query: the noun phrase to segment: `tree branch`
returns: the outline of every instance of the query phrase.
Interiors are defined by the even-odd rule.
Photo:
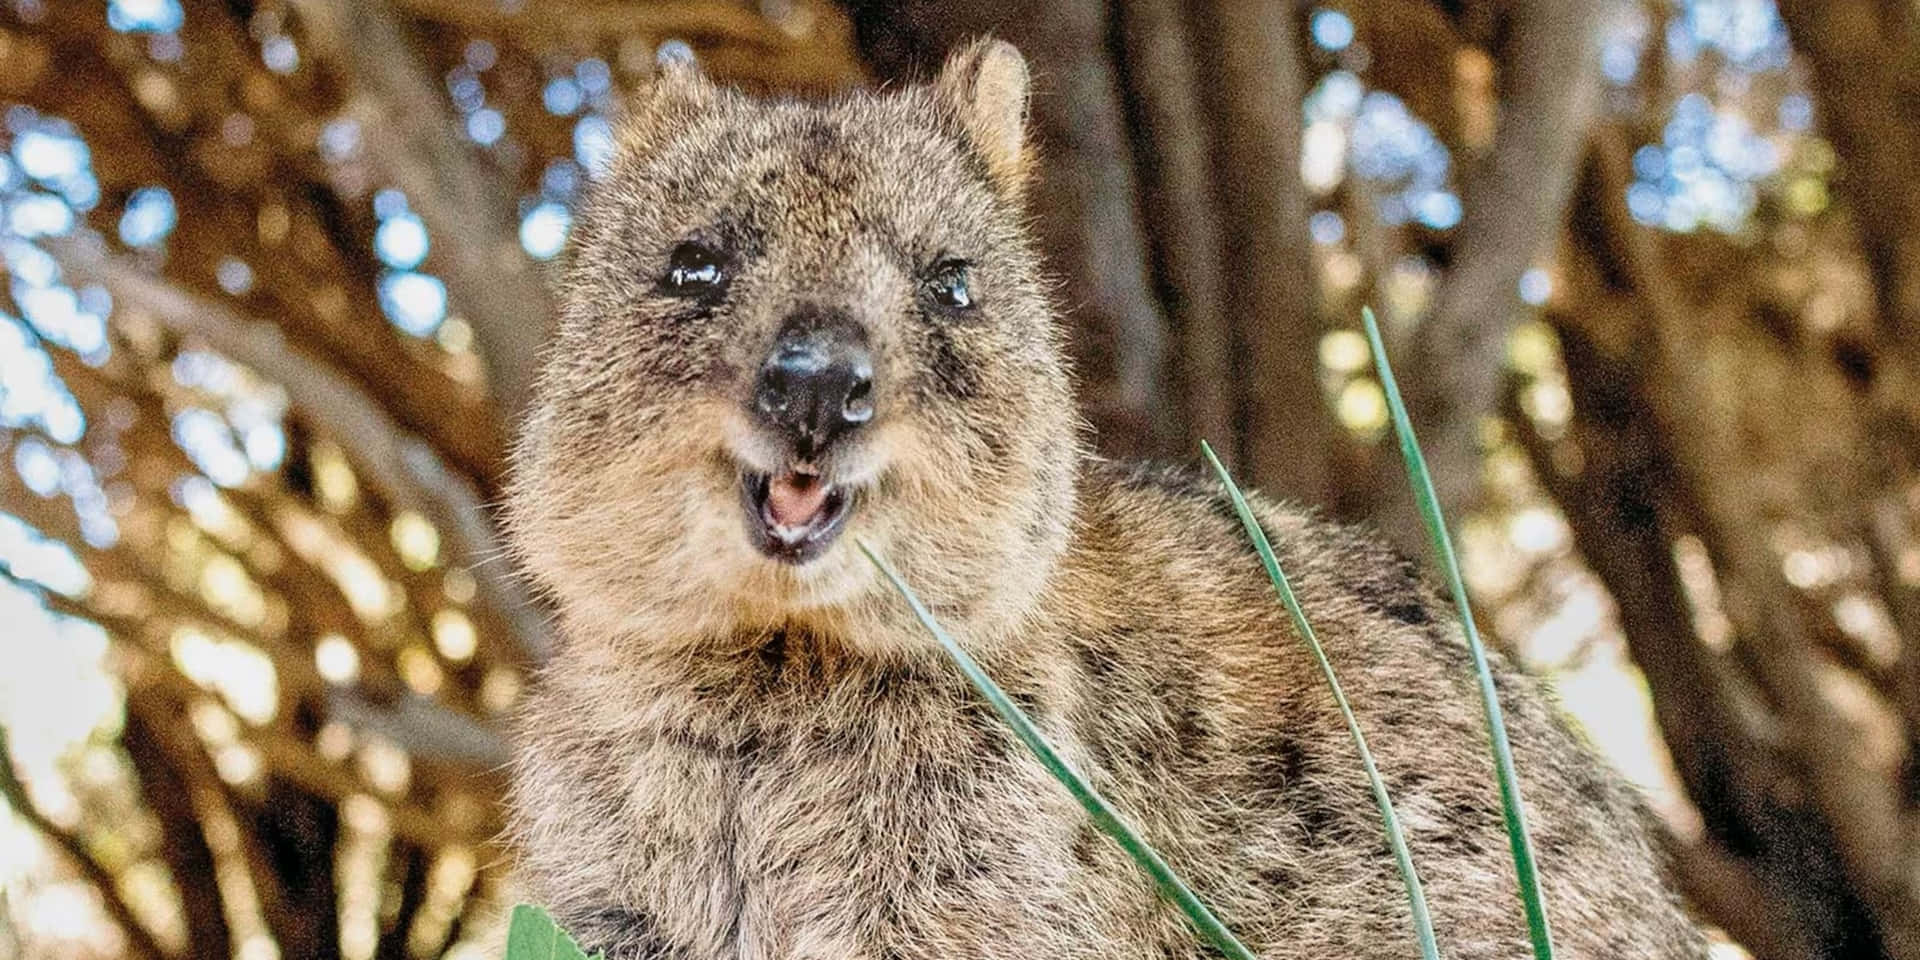
[[[1318,375],[1318,346],[1321,330],[1308,236],[1305,188],[1298,173],[1304,85],[1300,60],[1298,7],[1261,0],[1209,0],[1188,3],[1187,14],[1197,36],[1213,39],[1196,50],[1200,76],[1207,77],[1200,98],[1210,125],[1214,205],[1223,217],[1224,259],[1234,265],[1234,279],[1225,292],[1227,316],[1235,331],[1232,348],[1237,358],[1239,456],[1249,477],[1274,494],[1319,505],[1330,501],[1331,426]]]
[[[1169,348],[1165,319],[1150,287],[1144,225],[1136,205],[1133,160],[1116,68],[1109,54],[1110,24],[1103,4],[968,0],[961,2],[849,0],[864,53],[882,77],[907,80],[936,65],[951,46],[989,31],[1019,46],[1034,66],[1034,88],[1030,125],[1039,169],[1027,193],[1039,241],[1064,284],[1055,300],[1072,319],[1074,360],[1087,388],[1082,398],[1103,449],[1135,453],[1168,452],[1174,429],[1171,407],[1163,402]]]
[[[319,360],[292,346],[273,323],[244,317],[226,305],[189,294],[149,274],[133,263],[104,251],[98,243],[71,237],[44,241],[71,283],[94,282],[106,287],[119,305],[140,309],[174,334],[199,340],[282,386],[315,425],[338,440],[360,474],[396,507],[418,511],[439,527],[454,556],[469,567],[479,587],[479,599],[509,624],[522,656],[530,663],[543,662],[552,648],[547,624],[505,565],[504,553],[472,484],[448,468],[431,448],[399,427],[378,404]]]
[[[357,119],[374,164],[387,181],[401,190],[447,254],[445,274],[451,300],[472,325],[502,424],[517,424],[528,400],[553,312],[544,283],[519,247],[514,197],[495,166],[483,159],[461,138],[450,105],[409,44],[403,24],[384,0],[298,0],[297,6],[346,71],[352,95],[346,112]]]
[[[1807,629],[1764,539],[1766,528],[1726,470],[1713,470],[1712,441],[1726,425],[1700,402],[1711,393],[1700,381],[1702,325],[1656,264],[1650,235],[1625,212],[1626,149],[1615,137],[1601,136],[1590,158],[1572,225],[1573,252],[1564,259],[1570,293],[1547,316],[1559,332],[1574,402],[1576,438],[1585,461],[1569,489],[1549,484],[1572,525],[1581,552],[1617,600],[1631,651],[1653,689],[1655,710],[1681,773],[1715,843],[1745,861],[1821,957],[1908,956],[1905,937],[1912,913],[1886,871],[1905,860],[1906,818],[1888,805],[1892,786],[1861,767],[1852,753],[1850,728],[1815,685],[1819,668]],[[1707,545],[1736,634],[1734,645],[1763,705],[1743,697],[1693,629],[1691,605],[1678,577],[1671,546],[1682,533],[1696,535]],[[1763,729],[1743,719],[1769,713]]]
[[[151,933],[138,919],[120,892],[115,877],[94,859],[81,840],[48,819],[33,803],[26,789],[14,773],[7,730],[0,726],[0,792],[15,815],[34,828],[61,851],[98,893],[109,916],[123,929],[132,953],[143,960],[168,960],[168,956]]]
[[[354,690],[334,689],[328,695],[329,715],[359,728],[372,731],[405,746],[409,752],[437,761],[471,769],[491,769],[499,767],[508,760],[508,751],[499,733],[458,712],[447,709],[432,699],[410,694],[403,695],[390,704],[378,704]]]
[[[395,0],[408,16],[480,33],[495,32],[520,36],[534,49],[544,50],[623,43],[638,35],[653,44],[676,38],[694,45],[719,74],[737,79],[741,74],[799,89],[829,90],[842,88],[862,80],[862,66],[846,16],[831,4],[810,0],[758,5],[768,13],[756,13],[749,5],[727,0],[657,0],[642,4],[603,0],[540,0],[519,11],[503,5],[462,0]]]
[[[1814,802],[1824,815],[1854,887],[1872,908],[1889,957],[1920,958],[1920,896],[1910,870],[1915,824],[1891,784],[1867,774],[1851,756],[1851,728],[1819,688],[1814,646],[1781,568],[1764,539],[1764,527],[1741,509],[1741,501],[1713,482],[1720,474],[1712,462],[1695,454],[1706,445],[1696,441],[1720,426],[1702,417],[1695,399],[1710,394],[1697,362],[1688,355],[1686,309],[1663,284],[1645,229],[1629,223],[1618,199],[1605,208],[1621,241],[1622,261],[1649,309],[1648,380],[1665,393],[1647,407],[1660,430],[1682,441],[1673,445],[1678,484],[1691,492],[1698,530],[1723,577],[1728,610],[1744,643],[1752,644],[1756,679],[1779,709],[1790,752],[1804,772]],[[1615,139],[1600,152],[1600,167],[1613,197],[1623,197],[1627,177],[1626,149]]]
[[[143,799],[160,824],[161,852],[180,895],[189,957],[214,957],[227,955],[233,948],[224,899],[217,879],[214,855],[202,831],[190,780],[171,756],[149,710],[160,708],[151,696],[129,688],[121,741],[136,771]],[[158,723],[179,722],[178,718],[164,718]]]
[[[329,715],[392,740],[423,759],[469,769],[490,769],[500,766],[509,756],[500,734],[432,700],[407,693],[391,705],[380,705],[359,691],[328,688],[326,696]],[[263,730],[253,738],[270,763],[284,764],[277,771],[325,796],[341,799],[352,785],[331,782],[338,779],[332,772],[314,772],[325,767],[302,742]],[[0,577],[36,593],[51,611],[107,626],[111,636],[128,637],[138,633],[140,625],[126,618],[96,611],[85,603],[43,590],[0,570]],[[182,694],[202,695],[206,692],[167,661],[139,644],[125,647],[143,663],[156,667],[169,685]],[[430,828],[425,833],[435,835],[442,831]]]
[[[1240,452],[1232,358],[1234,333],[1226,302],[1224,265],[1227,260],[1214,193],[1207,129],[1198,94],[1197,66],[1180,0],[1130,0],[1120,4],[1118,37],[1120,76],[1131,118],[1133,151],[1139,166],[1138,191],[1147,222],[1158,226],[1149,232],[1158,297],[1170,320],[1177,348],[1167,392],[1180,399],[1184,414],[1175,428],[1175,440],[1209,439],[1233,467]]]
[[[1920,10],[1909,0],[1782,0],[1778,5],[1794,48],[1809,63],[1821,126],[1841,157],[1845,175],[1834,179],[1836,188],[1849,200],[1875,284],[1881,327],[1902,343],[1909,360],[1920,360],[1920,246],[1911,241],[1920,231],[1920,192],[1913,190],[1912,158],[1920,155]]]
[[[1583,0],[1540,0],[1505,6],[1508,22],[1492,58],[1500,67],[1499,118],[1488,154],[1466,164],[1461,193],[1463,216],[1452,249],[1453,259],[1430,312],[1417,328],[1404,365],[1410,410],[1442,503],[1449,516],[1461,518],[1476,501],[1481,479],[1481,422],[1499,406],[1506,338],[1520,317],[1519,279],[1556,241],[1600,98],[1599,25],[1613,4]],[[1392,464],[1393,480],[1379,483],[1389,515],[1380,527],[1415,556],[1424,554],[1423,529]]]

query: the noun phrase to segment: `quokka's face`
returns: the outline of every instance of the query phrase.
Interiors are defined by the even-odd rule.
[[[686,67],[670,68],[637,103],[613,164],[582,205],[559,324],[538,403],[517,454],[511,525],[524,561],[574,616],[613,630],[701,632],[852,606],[873,596],[877,577],[849,540],[857,535],[922,576],[1006,577],[1005,566],[1056,549],[1067,519],[1075,430],[1065,367],[1017,200],[1026,68],[1005,44],[982,44],[956,58],[933,86],[824,104],[758,101],[713,86]],[[993,605],[997,591],[974,585],[959,601]]]

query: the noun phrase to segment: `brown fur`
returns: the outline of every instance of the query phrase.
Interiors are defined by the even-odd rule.
[[[955,59],[935,85],[818,104],[752,101],[676,67],[636,103],[616,162],[581,211],[558,341],[516,460],[510,527],[524,564],[558,603],[566,642],[526,703],[511,812],[527,890],[609,958],[1169,958],[1202,956],[1195,936],[978,699],[850,542],[860,536],[893,561],[946,625],[1263,958],[1413,956],[1403,891],[1347,733],[1218,488],[1190,474],[1104,463],[1082,451],[1057,327],[1018,205],[1026,69],[1009,46],[980,43]],[[1263,501],[1260,516],[1345,682],[1404,820],[1450,958],[1524,957],[1526,940],[1470,669],[1456,623],[1404,562],[1367,540]],[[1557,723],[1536,685],[1501,665],[1499,674],[1563,957],[1699,958],[1705,948],[1661,881],[1635,799]],[[783,316],[806,306],[847,311],[874,345],[876,418],[825,466],[861,493],[844,537],[806,565],[779,564],[749,547],[737,491],[742,464],[763,468],[783,455],[744,413],[752,376]],[[740,253],[725,296],[694,303],[655,295],[667,251],[691,231],[719,233]],[[938,316],[922,304],[916,271],[944,254],[970,259],[974,314]]]

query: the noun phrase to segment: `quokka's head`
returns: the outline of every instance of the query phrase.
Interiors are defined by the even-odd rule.
[[[984,40],[953,56],[933,83],[889,93],[856,93],[828,103],[757,100],[710,83],[689,61],[668,62],[632,106],[611,165],[585,198],[575,227],[559,325],[534,409],[516,452],[509,521],[520,558],[578,629],[663,643],[795,622],[856,632],[899,604],[853,542],[857,536],[891,559],[949,621],[987,632],[1016,620],[1066,540],[1079,431],[1060,341],[1020,204],[1029,73],[1011,45]]]

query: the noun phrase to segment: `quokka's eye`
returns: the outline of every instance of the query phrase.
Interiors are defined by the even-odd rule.
[[[667,271],[659,283],[663,291],[676,296],[700,296],[717,289],[725,280],[725,261],[721,254],[698,243],[682,242],[670,254]]]
[[[952,259],[941,262],[930,273],[926,282],[926,293],[937,305],[954,310],[963,310],[971,308],[974,302],[969,285],[969,266],[964,260]]]

